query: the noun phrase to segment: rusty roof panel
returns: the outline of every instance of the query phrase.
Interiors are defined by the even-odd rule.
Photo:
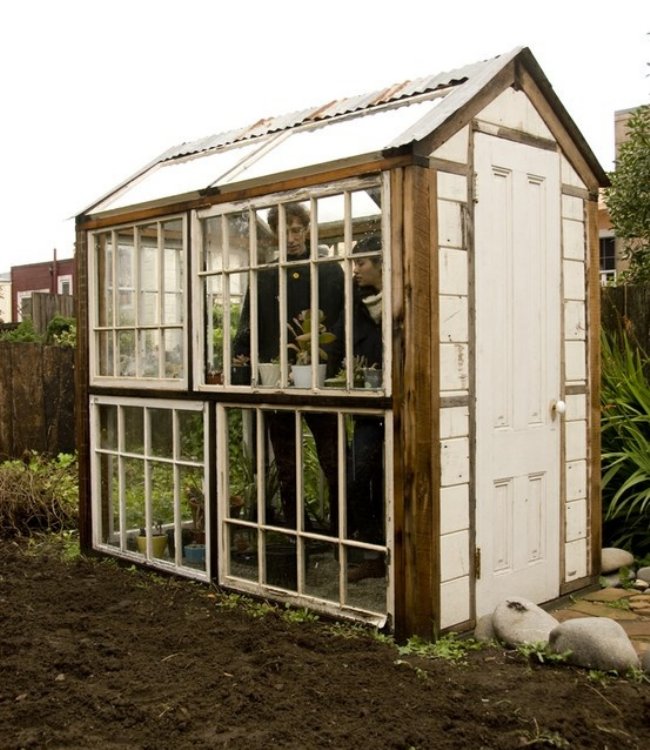
[[[483,61],[450,71],[403,82],[369,93],[332,101],[326,104],[274,117],[264,118],[246,127],[217,134],[171,148],[157,160],[164,161],[223,147],[251,139],[265,136],[302,125],[329,120],[338,117],[395,103],[410,98],[446,89],[452,89],[464,83],[484,68],[489,61]]]

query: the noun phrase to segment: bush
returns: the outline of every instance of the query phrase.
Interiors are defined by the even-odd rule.
[[[76,456],[68,454],[59,454],[54,460],[34,453],[26,453],[22,460],[7,461],[0,464],[0,538],[28,536],[36,532],[58,531],[77,528],[78,523],[78,489]]]
[[[618,335],[602,333],[602,389],[601,393],[602,413],[602,482],[604,521],[604,544],[624,548],[639,557],[650,554],[650,388],[643,369],[649,365],[648,357],[632,344],[625,332]]]

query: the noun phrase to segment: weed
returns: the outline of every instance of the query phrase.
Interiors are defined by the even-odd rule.
[[[611,608],[627,611],[631,610],[630,609],[629,600],[625,597],[614,601],[608,602],[605,605]]]
[[[292,607],[287,603],[284,610],[281,615],[282,619],[287,622],[296,623],[311,623],[319,621],[319,616],[315,614],[306,608],[298,609]]]
[[[596,683],[603,687],[604,687],[614,678],[618,677],[618,673],[616,671],[612,670],[606,672],[601,670],[597,670],[593,669],[588,671],[587,677],[590,682]]]
[[[572,652],[568,651],[558,653],[551,651],[547,642],[543,641],[526,643],[519,644],[516,648],[516,652],[529,660],[536,660],[540,663],[553,663],[551,664],[565,663]]]
[[[643,684],[645,683],[650,684],[650,676],[642,669],[634,667],[630,667],[625,673],[625,677],[631,681],[637,684]]]
[[[545,731],[540,731],[537,720],[533,719],[535,728],[534,732],[526,732],[526,736],[521,738],[521,747],[538,746],[546,746],[565,749],[570,747],[570,743],[557,732]]]
[[[426,641],[417,636],[411,637],[404,646],[397,647],[400,655],[415,655],[427,658],[440,659],[455,662],[464,662],[468,652],[481,649],[485,646],[480,642],[470,638],[460,638],[454,633],[450,633],[433,642]]]

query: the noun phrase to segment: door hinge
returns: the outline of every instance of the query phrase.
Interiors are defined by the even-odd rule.
[[[474,574],[475,580],[479,580],[481,577],[481,551],[480,547],[476,547],[474,553]]]

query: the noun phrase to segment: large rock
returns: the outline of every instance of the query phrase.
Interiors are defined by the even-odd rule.
[[[570,652],[567,658],[568,663],[587,668],[604,671],[615,670],[622,673],[631,668],[640,668],[639,658],[630,640],[622,626],[614,620],[604,617],[586,617],[568,620],[560,624],[550,632],[549,647],[556,653]]]
[[[637,572],[637,578],[642,580],[649,584],[650,584],[650,567],[641,567]]]
[[[492,615],[488,614],[479,618],[475,627],[474,634],[475,641],[487,641],[496,640],[497,637],[495,633],[492,621]]]
[[[610,573],[624,567],[629,567],[633,565],[634,561],[634,556],[629,552],[622,549],[611,547],[607,547],[601,549],[601,572],[604,574]]]
[[[492,617],[492,624],[496,635],[499,640],[510,646],[517,646],[523,643],[547,642],[551,631],[558,625],[558,621],[548,613],[532,602],[520,597],[513,596],[508,598],[495,607]]]

